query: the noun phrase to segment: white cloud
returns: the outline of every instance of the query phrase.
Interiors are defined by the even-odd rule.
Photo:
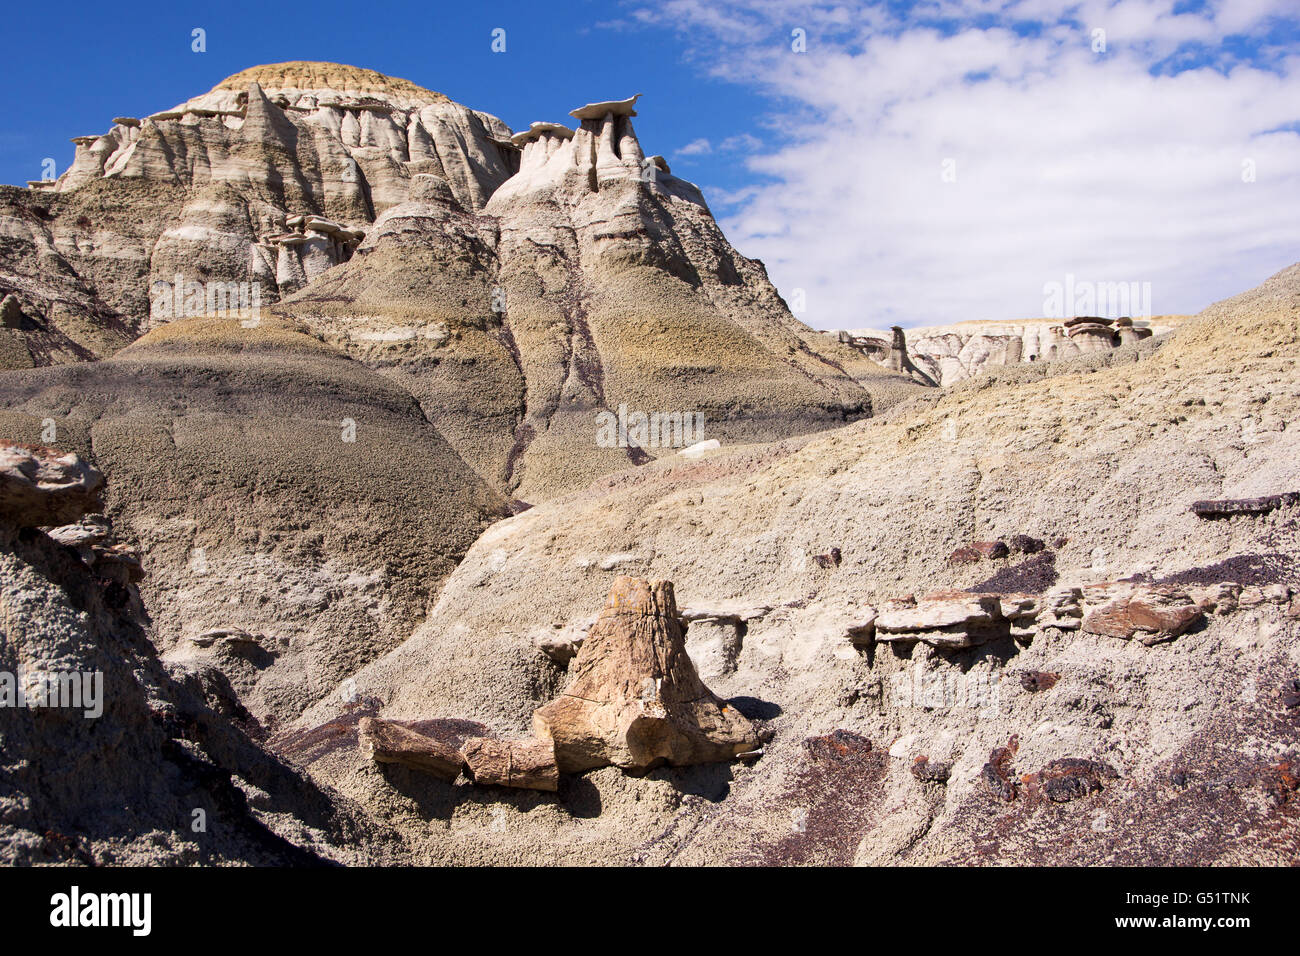
[[[1233,32],[1260,31],[1270,17],[1288,13],[1288,0],[1235,0],[1199,15],[1172,15],[1173,0],[1087,0],[1073,6],[1072,22],[1058,21],[1059,3],[941,0],[926,7],[944,16],[1011,9],[1017,18],[1049,17],[1038,35],[1023,36],[1008,28],[968,29],[950,34],[887,23],[876,7],[848,15],[770,0],[732,6],[720,28],[702,0],[669,0],[661,7],[683,25],[706,33],[717,50],[715,72],[777,96],[784,109],[763,122],[789,137],[745,161],[762,179],[722,225],[741,252],[764,259],[778,288],[807,290],[806,322],[823,327],[909,325],[1041,314],[1044,284],[1072,274],[1082,281],[1150,281],[1155,312],[1197,311],[1213,300],[1241,291],[1300,258],[1300,134],[1263,132],[1300,121],[1300,55],[1291,52],[1272,73],[1244,63],[1153,77],[1148,68],[1187,41],[1216,44],[1230,23]],[[783,39],[797,23],[808,24],[808,53],[793,54]],[[1100,57],[1090,49],[1092,25],[1107,29],[1107,52]],[[1243,182],[1243,163],[1254,162],[1255,182]],[[951,159],[956,181],[944,181],[945,160]]]
[[[712,152],[712,146],[709,139],[705,138],[698,138],[677,149],[677,155],[682,156],[688,156],[705,155]]]

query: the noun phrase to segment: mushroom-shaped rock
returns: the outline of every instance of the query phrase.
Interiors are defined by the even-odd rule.
[[[532,122],[529,129],[515,134],[510,138],[509,143],[515,146],[520,147],[545,135],[549,135],[564,139],[571,139],[574,135],[574,131],[565,125],[548,122]]]
[[[575,772],[612,764],[626,770],[643,771],[664,763],[679,766],[728,760],[759,747],[758,733],[748,719],[713,694],[702,682],[688,655],[671,583],[618,576],[604,606],[571,666],[571,678],[564,694],[534,712],[534,729],[538,737],[553,741],[559,771]]]
[[[395,722],[365,716],[358,724],[358,738],[363,752],[376,762],[402,764],[434,775],[448,782],[454,781],[460,774],[463,762],[460,752],[440,741]]]
[[[98,497],[104,476],[74,453],[63,454],[51,448],[10,444],[0,447],[0,522],[22,527],[63,526],[76,521],[86,513],[100,511],[103,507]]]
[[[558,773],[552,741],[543,739],[507,740],[480,737],[467,740],[463,747],[463,754],[469,774],[476,784],[491,784],[516,788],[540,790],[554,792],[558,790]]]
[[[618,101],[608,101],[588,104],[571,111],[569,115],[579,120],[600,120],[607,114],[611,113],[615,116],[636,116],[635,103],[642,94],[639,93],[627,99]]]

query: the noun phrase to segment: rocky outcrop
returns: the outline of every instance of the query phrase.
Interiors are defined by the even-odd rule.
[[[188,318],[211,311],[208,293],[219,286],[269,305],[350,257],[362,233],[386,210],[407,200],[411,178],[424,172],[443,178],[464,208],[477,212],[516,168],[518,153],[503,122],[406,81],[338,64],[294,62],[252,68],[228,78],[207,93],[140,120],[122,117],[103,135],[74,137],[75,159],[57,181],[41,189],[0,188],[0,235],[6,246],[0,261],[0,296],[15,294],[28,327],[0,330],[0,367],[21,367],[84,360],[110,354],[149,328],[179,316],[167,303],[178,297]]]
[[[21,494],[35,524],[68,525],[70,514],[56,503],[68,500],[82,511],[106,474],[104,503],[121,537],[138,548],[148,572],[141,581],[156,646],[176,665],[219,666],[249,710],[271,728],[294,717],[352,670],[400,641],[426,611],[431,594],[486,523],[507,509],[424,418],[414,400],[394,384],[291,326],[267,317],[255,328],[236,320],[186,319],[165,324],[106,361],[15,371],[0,377],[0,432],[34,443],[49,426],[57,431],[61,451],[75,451],[81,459],[20,450],[9,452],[5,490]],[[266,637],[259,653],[198,648],[190,639],[219,627]],[[132,555],[90,544],[99,566],[138,576]],[[437,488],[437,495],[412,495],[413,488]]]
[[[919,326],[905,330],[905,347],[900,349],[898,326],[892,333],[866,329],[824,333],[889,368],[902,368],[905,359],[919,379],[946,387],[977,375],[984,369],[1027,363],[1053,361],[1099,352],[1105,352],[1171,331],[1184,321],[1185,316],[1155,316],[1149,319],[1108,318],[1036,319],[1017,322],[971,321],[942,326]]]
[[[921,599],[903,599],[886,605],[875,620],[875,641],[883,643],[911,643],[922,641],[934,647],[953,650],[974,646],[1007,634],[1008,626],[999,598],[994,595],[976,595],[958,592],[940,592]]]
[[[764,754],[757,762],[657,770],[633,779],[611,766],[562,777],[556,798],[500,789],[487,801],[432,785],[412,807],[353,753],[337,752],[310,765],[314,776],[401,820],[421,859],[443,862],[636,862],[648,865],[777,863],[1291,863],[1300,851],[1294,826],[1295,791],[1279,789],[1277,768],[1295,735],[1294,597],[1300,541],[1289,510],[1220,522],[1204,522],[1187,509],[1191,501],[1264,495],[1297,485],[1296,436],[1281,424],[1300,414],[1293,378],[1298,266],[1257,291],[1196,319],[1141,363],[1107,365],[1091,374],[965,387],[817,437],[657,461],[517,514],[488,530],[449,578],[433,611],[399,647],[354,675],[359,694],[380,699],[393,720],[443,712],[499,729],[505,739],[527,739],[534,711],[554,698],[562,670],[533,643],[539,633],[580,627],[622,568],[673,581],[691,632],[709,619],[727,625],[751,607],[733,662],[705,684],[762,731]],[[873,634],[892,597],[979,586],[961,599],[1004,637],[948,651],[915,639],[894,650]],[[1132,589],[1168,583],[1217,608],[1173,639],[1155,644],[1082,631],[1083,617]],[[981,581],[1022,561],[1054,557],[1052,580],[986,588]],[[967,566],[946,563],[952,550],[973,540],[1005,542],[1013,554]],[[981,769],[1016,734],[1019,750],[993,776],[1020,789],[1010,802],[989,793]],[[1045,771],[1062,803],[1022,778]],[[336,717],[327,700],[307,715],[315,727]],[[834,545],[843,561],[832,571],[812,561]],[[1258,441],[1245,445],[1237,419],[1254,418]],[[1045,542],[1041,550],[1011,549],[1018,533]],[[1093,761],[1123,774],[1117,785],[1100,768],[1054,761]],[[846,734],[804,748],[839,727]]]
[[[0,521],[19,527],[33,527],[66,525],[75,521],[87,512],[99,509],[103,475],[74,453],[63,454],[50,448],[12,444],[0,446]]]
[[[706,689],[688,655],[671,584],[619,576],[614,583],[604,608],[570,668],[570,680],[562,695],[535,711],[534,728],[537,737],[552,741],[559,770],[577,772],[611,764],[629,771],[644,771],[664,763],[680,766],[726,760],[759,747],[758,733],[748,719]]]
[[[1005,637],[1029,642],[1046,627],[1069,631],[1082,628],[1085,633],[1138,640],[1147,646],[1176,637],[1204,617],[1204,609],[1236,599],[1223,591],[1228,585],[1217,585],[1197,601],[1181,588],[1125,582],[1111,582],[1095,585],[1058,587],[1042,595],[1019,593],[938,592],[919,599],[908,596],[885,603],[878,615],[865,614],[869,623],[856,622],[847,628],[844,639],[859,647],[873,643],[910,644],[919,641],[939,649],[960,650]],[[1276,603],[1286,603],[1290,595],[1284,586]]]
[[[359,745],[368,760],[404,764],[451,782],[464,770],[475,784],[556,792],[560,772],[580,772],[611,765],[639,774],[664,764],[679,767],[753,756],[761,743],[756,728],[738,711],[713,695],[700,679],[686,648],[682,616],[676,607],[671,582],[651,582],[622,576],[616,579],[602,611],[576,649],[568,685],[560,696],[534,711],[534,736],[528,739],[468,738],[457,748],[401,723],[366,716],[359,724]]]
[[[760,264],[740,257],[722,235],[698,188],[644,158],[628,100],[582,107],[578,129],[539,121],[511,140],[521,149],[518,172],[496,188],[480,213],[435,173],[413,175],[407,200],[383,211],[349,260],[274,308],[409,389],[436,426],[479,473],[511,497],[532,503],[580,487],[594,477],[697,447],[785,437],[868,416],[921,387],[818,335],[791,316]],[[624,423],[639,415],[643,428],[624,426],[602,438],[598,423],[616,412]]]
[[[0,860],[6,865],[312,865],[357,859],[356,835],[364,831],[377,849],[386,839],[342,800],[326,793],[261,750],[238,723],[218,710],[200,682],[171,674],[144,633],[147,623],[133,575],[114,575],[104,558],[122,545],[107,543],[112,532],[106,519],[78,512],[95,504],[87,493],[59,494],[57,507],[41,517],[74,521],[47,534],[33,531],[22,512],[0,511],[0,747]],[[23,449],[61,477],[87,475],[87,465],[46,449]]]

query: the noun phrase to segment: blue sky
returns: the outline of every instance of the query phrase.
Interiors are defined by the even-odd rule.
[[[404,77],[521,127],[534,120],[565,121],[568,110],[587,101],[644,93],[636,128],[648,152],[665,154],[676,173],[699,183],[730,239],[744,254],[761,258],[786,300],[807,302],[799,316],[814,326],[862,328],[1041,315],[1044,285],[1073,276],[1077,282],[1151,282],[1153,312],[1190,312],[1251,286],[1300,258],[1300,9],[1295,0],[911,0],[809,4],[778,0],[629,0],[598,3],[252,3],[19,6],[6,10],[5,121],[0,137],[0,181],[17,184],[39,177],[46,156],[62,171],[72,158],[71,136],[106,131],[115,115],[140,116],[175,105],[251,64],[297,59],[340,61]],[[491,52],[491,30],[506,28],[506,53]],[[191,29],[205,29],[207,52],[191,52]]]
[[[6,121],[0,137],[0,182],[18,185],[40,177],[43,158],[53,156],[60,172],[72,161],[70,137],[107,131],[116,115],[143,116],[180,103],[244,68],[261,63],[300,59],[344,62],[412,80],[467,105],[499,116],[517,130],[535,119],[569,122],[568,111],[589,101],[645,94],[638,130],[651,151],[665,151],[717,130],[719,120],[743,130],[758,108],[758,94],[684,65],[682,39],[673,31],[657,29],[620,30],[595,26],[599,21],[616,18],[627,9],[611,3],[341,3],[317,0],[308,6],[237,1],[206,4],[136,2],[126,8],[103,4],[13,5],[5,13],[6,54],[2,63]],[[744,183],[744,172],[722,159],[693,164],[700,174],[730,188]],[[491,52],[492,29],[506,28],[506,53]],[[206,29],[206,53],[191,51],[191,29]]]

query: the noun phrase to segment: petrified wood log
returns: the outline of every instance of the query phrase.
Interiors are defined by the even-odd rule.
[[[358,726],[359,740],[363,752],[377,762],[402,764],[434,775],[448,782],[454,781],[461,772],[463,760],[459,751],[431,737],[426,736],[400,724],[378,718],[366,717],[361,719]]]
[[[1284,506],[1300,502],[1300,492],[1289,492],[1280,494],[1251,498],[1208,500],[1196,501],[1191,506],[1191,510],[1200,517],[1213,519],[1238,515],[1256,515],[1265,513]]]
[[[463,754],[470,774],[476,784],[491,784],[510,787],[554,792],[558,790],[558,773],[553,742],[545,739],[503,740],[488,738],[472,738],[464,743]]]

